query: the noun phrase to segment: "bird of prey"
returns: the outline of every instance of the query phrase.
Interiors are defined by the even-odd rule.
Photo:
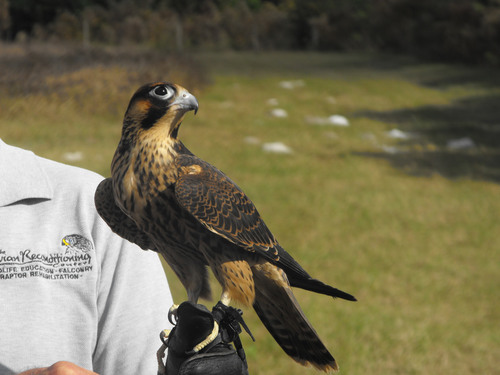
[[[72,253],[78,253],[80,252],[87,253],[93,249],[93,245],[91,241],[82,236],[78,234],[72,234],[64,237],[61,241],[61,245],[66,247],[65,254]]]
[[[254,308],[262,322],[283,350],[296,361],[304,365],[311,365],[326,372],[338,370],[337,364],[305,316],[293,294],[291,287],[297,287],[322,294],[354,301],[355,297],[311,277],[281,246],[266,225],[252,202],[232,180],[215,167],[191,153],[178,138],[179,127],[187,112],[198,109],[197,99],[185,89],[177,84],[159,82],[141,86],[132,97],[124,117],[122,135],[111,164],[111,177],[102,181],[96,190],[95,201],[99,214],[116,233],[146,249],[157,251],[164,257],[186,289],[189,300],[196,303],[199,297],[209,299],[210,293],[207,268],[211,269],[222,288],[221,302],[226,306],[233,300]]]

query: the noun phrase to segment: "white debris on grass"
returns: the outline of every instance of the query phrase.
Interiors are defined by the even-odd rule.
[[[327,118],[330,124],[338,126],[344,126],[346,127],[350,125],[348,120],[346,117],[339,115],[333,115]]]
[[[284,118],[288,117],[288,115],[287,111],[281,108],[275,108],[271,110],[270,113],[272,117],[280,118]]]
[[[390,138],[397,139],[408,139],[412,137],[413,136],[409,133],[402,131],[398,129],[395,128],[387,132],[386,131],[386,135]]]
[[[261,142],[259,138],[254,136],[248,136],[244,138],[244,142],[247,144],[254,145],[259,145]]]
[[[79,151],[75,151],[77,152],[67,152],[62,155],[65,160],[69,162],[74,162],[83,160],[83,153]]]
[[[369,142],[375,143],[377,142],[377,138],[375,134],[370,132],[366,132],[366,133],[361,134],[361,138],[364,140],[371,141]]]
[[[271,142],[269,143],[264,143],[262,146],[262,150],[266,152],[272,153],[285,154],[290,154],[293,152],[291,148],[281,142]]]
[[[324,137],[328,139],[333,139],[331,140],[337,139],[339,138],[337,134],[338,133],[336,133],[332,131],[327,131],[323,133]]]
[[[470,138],[466,137],[462,138],[449,140],[447,143],[447,148],[453,150],[462,150],[469,149],[477,147],[476,146],[475,142]]]
[[[403,151],[396,147],[395,146],[381,145],[382,150],[387,153],[390,154],[396,154],[401,152]]]
[[[327,103],[332,104],[336,104],[337,102],[335,98],[336,97],[331,96],[327,96],[325,99]]]
[[[312,116],[306,116],[305,119],[306,123],[316,125],[326,125],[327,121],[327,119],[322,117]]]
[[[278,99],[274,98],[269,98],[266,102],[267,105],[271,106],[275,106],[279,105]]]
[[[305,117],[305,121],[310,124],[319,125],[330,125],[346,127],[349,126],[349,122],[347,118],[343,116],[339,115],[332,115],[328,117],[307,116]]]
[[[302,80],[295,80],[291,81],[282,81],[279,83],[280,87],[285,89],[289,89],[289,90],[305,86],[305,82]]]

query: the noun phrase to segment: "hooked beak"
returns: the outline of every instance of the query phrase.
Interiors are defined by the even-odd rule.
[[[178,97],[172,102],[170,106],[177,106],[178,109],[184,112],[184,113],[189,111],[194,110],[194,112],[195,116],[198,110],[199,106],[197,99],[195,99],[197,98],[187,91],[183,90],[183,91],[179,93]]]

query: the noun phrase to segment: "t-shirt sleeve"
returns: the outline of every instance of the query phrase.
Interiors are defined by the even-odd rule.
[[[159,338],[160,331],[166,328],[171,328],[167,318],[168,310],[173,303],[164,271],[157,253],[144,250],[112,233],[101,220],[102,225],[98,224],[94,238],[100,271],[97,289],[98,336],[94,357],[94,370],[102,375],[115,374],[156,374],[157,370],[156,352],[161,345]]]

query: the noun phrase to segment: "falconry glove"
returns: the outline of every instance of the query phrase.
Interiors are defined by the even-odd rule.
[[[158,374],[173,375],[249,375],[243,349],[237,333],[231,337],[237,346],[238,352],[234,348],[231,343],[223,340],[221,333],[227,330],[220,328],[219,324],[212,314],[205,306],[187,301],[181,304],[177,310],[177,322],[174,328],[168,333],[164,331],[160,336],[164,344],[158,353],[159,369]],[[167,363],[163,364],[160,352],[162,352],[168,347]]]

